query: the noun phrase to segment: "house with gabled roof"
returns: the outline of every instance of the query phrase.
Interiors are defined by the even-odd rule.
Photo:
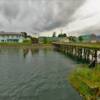
[[[16,32],[5,32],[1,31],[0,34],[0,43],[22,43],[24,39],[24,38],[23,34],[19,32],[20,33]]]

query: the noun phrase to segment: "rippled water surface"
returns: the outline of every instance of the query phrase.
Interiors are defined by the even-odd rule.
[[[67,80],[67,76],[68,76],[70,71],[75,67],[76,63],[72,61],[72,60],[61,54],[53,50],[44,49],[36,50],[28,49],[4,48],[5,49],[0,49],[0,100],[81,100],[81,98],[78,93],[74,90],[68,82]]]

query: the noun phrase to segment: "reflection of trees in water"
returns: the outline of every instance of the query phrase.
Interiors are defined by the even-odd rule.
[[[29,53],[33,56],[35,54],[39,52],[39,49],[35,48],[37,49],[33,48],[34,49],[28,48],[24,48],[23,51],[23,57],[26,58],[26,57]]]
[[[25,48],[23,50],[23,56],[25,59],[28,53],[29,53],[29,49]]]
[[[36,49],[31,49],[31,52],[32,56],[40,51],[39,50],[38,48],[34,48]]]
[[[43,51],[45,55],[48,53],[48,48],[44,48]]]
[[[4,48],[0,48],[0,54],[7,54],[11,55],[20,54],[20,49],[18,48],[10,48],[6,47]]]
[[[47,55],[49,54],[47,53],[53,50],[53,48],[43,48],[42,50],[46,56]]]
[[[25,59],[26,57],[29,53],[32,55],[32,56],[40,51],[39,50],[38,48],[0,48],[0,54],[7,54],[12,55],[16,54],[20,56],[22,54]]]

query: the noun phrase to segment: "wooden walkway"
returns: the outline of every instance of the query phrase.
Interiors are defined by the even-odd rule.
[[[81,44],[71,43],[53,43],[53,44],[56,48],[56,49],[65,53],[68,55],[70,55],[77,58],[81,60],[81,59],[86,61],[89,62],[93,60],[94,58],[99,64],[100,62],[99,63],[100,58],[100,44],[90,44],[92,43],[88,44],[90,43],[85,44]]]

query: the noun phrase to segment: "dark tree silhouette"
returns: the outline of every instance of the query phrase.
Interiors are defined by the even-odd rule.
[[[70,36],[69,39],[70,41],[75,42],[76,42],[76,37],[74,36]]]
[[[81,43],[83,41],[83,37],[81,36],[78,37],[78,38]]]
[[[26,39],[27,37],[27,33],[25,32],[20,32],[22,33],[22,37],[23,35]]]
[[[56,32],[53,32],[53,36],[51,37],[56,37]]]
[[[62,34],[59,34],[58,37],[67,37],[66,33]]]

